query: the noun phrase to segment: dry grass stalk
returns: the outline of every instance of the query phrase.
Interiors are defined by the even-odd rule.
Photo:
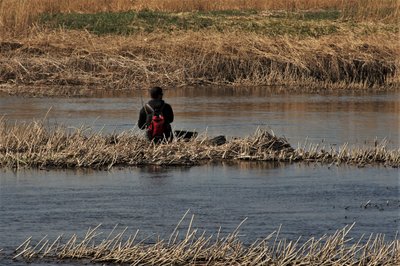
[[[4,33],[11,32],[18,34],[29,31],[30,27],[35,24],[37,18],[40,14],[47,13],[73,12],[84,13],[109,12],[118,12],[132,10],[141,10],[145,9],[177,12],[188,11],[233,10],[244,9],[267,10],[284,10],[288,11],[328,9],[336,9],[341,10],[345,18],[359,19],[364,20],[375,20],[398,21],[400,10],[400,5],[398,1],[394,0],[353,0],[349,1],[337,0],[319,0],[315,1],[299,0],[285,0],[281,1],[267,0],[220,0],[216,1],[212,0],[140,0],[133,1],[127,0],[70,0],[66,1],[50,0],[0,0],[0,32]]]
[[[2,86],[0,90],[12,92],[21,89],[39,88],[51,90],[60,90],[73,87],[82,89],[127,89],[138,88],[152,84],[164,84],[168,86],[182,86],[190,84],[282,85],[289,86],[325,87],[330,84],[338,87],[368,88],[372,86],[387,88],[391,85],[398,86],[400,80],[398,72],[399,67],[400,47],[394,40],[398,37],[382,35],[359,37],[352,34],[328,36],[323,38],[298,40],[287,37],[278,37],[274,38],[247,33],[211,33],[193,32],[180,35],[153,34],[144,36],[109,36],[99,37],[88,33],[76,31],[59,31],[46,33],[18,42],[2,43],[0,47],[0,83],[13,85],[10,87]]]
[[[0,122],[0,166],[16,168],[30,167],[47,168],[109,168],[116,166],[165,165],[192,165],[206,163],[212,161],[216,162],[242,160],[261,161],[298,162],[318,162],[332,164],[352,164],[362,166],[370,164],[382,164],[394,167],[400,167],[400,150],[387,150],[384,142],[370,148],[350,148],[345,145],[338,150],[321,148],[315,145],[293,149],[285,138],[280,138],[266,131],[259,130],[252,136],[244,138],[233,139],[222,145],[216,146],[205,136],[198,137],[187,142],[177,141],[167,144],[154,145],[135,132],[127,131],[116,134],[103,134],[99,132],[94,132],[86,127],[71,129],[60,126],[49,129],[39,122],[15,125],[9,125],[4,121]]]
[[[303,243],[299,242],[300,238],[296,241],[290,241],[283,239],[279,239],[279,231],[273,233],[268,236],[249,245],[244,245],[239,238],[239,227],[225,237],[221,237],[219,233],[215,236],[207,234],[191,227],[193,215],[187,229],[182,231],[179,230],[180,222],[167,241],[159,238],[153,243],[150,239],[138,240],[138,231],[133,235],[125,236],[126,228],[119,233],[115,231],[116,226],[107,237],[99,243],[98,239],[102,232],[98,232],[99,226],[88,230],[84,238],[79,238],[75,235],[64,241],[60,235],[56,240],[50,241],[46,236],[35,244],[29,238],[15,250],[14,259],[34,260],[51,259],[55,261],[70,260],[83,260],[95,263],[128,263],[134,265],[270,265],[397,265],[400,261],[400,242],[397,238],[392,241],[386,241],[384,235],[372,235],[366,240],[362,238],[356,241],[348,237],[349,232],[354,225],[345,227],[331,235],[325,235],[320,238],[311,238]]]

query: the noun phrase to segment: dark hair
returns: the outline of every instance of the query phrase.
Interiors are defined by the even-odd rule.
[[[161,87],[153,87],[149,90],[151,98],[155,99],[159,98],[158,97],[163,95],[163,91]]]

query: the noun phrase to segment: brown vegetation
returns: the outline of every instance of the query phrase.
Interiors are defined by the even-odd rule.
[[[206,0],[154,0],[144,1],[114,0],[110,1],[78,0],[61,1],[53,0],[0,0],[0,90],[13,94],[30,91],[50,95],[62,91],[93,89],[128,89],[146,87],[152,84],[163,84],[167,86],[177,86],[209,84],[230,85],[290,85],[311,87],[360,88],[397,88],[400,82],[399,68],[400,48],[398,34],[399,3],[394,0],[365,1],[319,0],[315,1],[293,0],[278,1]],[[178,30],[170,32],[156,31],[149,33],[144,30],[128,36],[112,35],[97,36],[84,30],[52,30],[38,23],[38,17],[45,13],[81,13],[116,12],[145,9],[176,12],[199,10],[207,11],[214,10],[251,9],[267,11],[256,16],[269,17],[271,10],[296,13],[301,10],[335,9],[340,11],[341,20],[303,22],[300,28],[292,27],[296,20],[286,20],[283,24],[278,20],[251,22],[254,17],[248,17],[250,31],[233,28],[234,19],[220,31],[213,28],[195,31],[191,30]],[[345,22],[347,18],[366,21],[362,26]],[[265,27],[262,32],[252,31],[252,23]],[[302,29],[318,38],[296,35]],[[272,30],[283,31],[277,35],[267,35]],[[322,28],[323,34],[313,32]],[[158,17],[148,19],[154,22]],[[287,26],[288,30],[281,29]]]
[[[344,18],[360,19],[365,20],[375,20],[398,21],[400,14],[400,5],[398,1],[394,0],[353,0],[349,1],[337,0],[317,0],[313,1],[301,0],[285,0],[281,1],[269,0],[220,0],[216,1],[212,0],[105,0],[70,0],[66,1],[52,0],[0,0],[0,33],[12,32],[19,34],[28,30],[36,21],[38,15],[45,13],[75,12],[82,13],[111,12],[116,12],[132,10],[141,10],[145,9],[175,12],[189,11],[230,10],[246,9],[263,10],[281,10],[292,11],[316,9],[337,9],[341,11]]]
[[[142,88],[154,84],[163,84],[167,86],[181,86],[195,84],[278,85],[292,85],[312,87],[333,85],[347,87],[364,88],[374,86],[387,88],[399,84],[398,68],[400,55],[399,45],[395,42],[381,42],[385,35],[357,37],[353,34],[322,37],[318,39],[295,39],[285,36],[272,38],[255,34],[215,33],[165,34],[158,34],[127,36],[107,36],[101,37],[78,31],[57,31],[40,34],[33,38],[27,38],[20,42],[3,42],[0,47],[0,83],[13,85],[12,87],[2,86],[0,90],[16,93],[18,86],[48,90],[72,86],[83,88],[122,89]],[[396,38],[395,33],[390,38]]]
[[[330,235],[326,235],[320,238],[311,238],[302,244],[298,241],[291,241],[279,238],[279,232],[274,232],[268,236],[249,245],[244,245],[239,238],[239,227],[232,233],[225,237],[208,235],[200,230],[191,228],[193,215],[189,225],[183,232],[179,232],[179,223],[167,241],[159,238],[152,244],[146,243],[146,239],[140,241],[137,230],[136,235],[124,236],[126,229],[119,233],[113,231],[101,242],[96,241],[102,233],[98,231],[100,226],[88,230],[83,239],[75,235],[64,241],[61,236],[51,241],[46,236],[36,244],[29,238],[16,249],[14,259],[22,258],[28,261],[46,259],[51,259],[55,262],[66,260],[77,260],[90,261],[94,263],[109,263],[139,265],[333,265],[398,265],[400,261],[400,241],[396,239],[392,241],[387,241],[384,235],[372,235],[367,239],[353,240],[347,236],[353,226],[346,227]]]
[[[104,134],[93,132],[88,128],[71,129],[63,127],[56,127],[48,130],[43,124],[38,122],[18,125],[8,125],[4,120],[0,125],[0,166],[16,168],[32,167],[45,168],[110,168],[114,166],[169,165],[192,165],[210,162],[216,162],[242,160],[259,161],[298,162],[318,162],[330,164],[353,164],[361,166],[369,164],[382,164],[394,167],[400,167],[400,150],[387,150],[384,142],[369,148],[350,148],[345,145],[336,150],[315,145],[293,149],[284,138],[280,138],[266,131],[258,131],[251,137],[232,139],[222,145],[214,145],[207,136],[201,136],[187,142],[177,141],[167,144],[156,145],[147,141],[144,137],[134,132],[122,132],[118,134]]]

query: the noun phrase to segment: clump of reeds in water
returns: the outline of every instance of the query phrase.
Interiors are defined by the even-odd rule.
[[[113,231],[104,239],[99,241],[101,233],[98,226],[93,229],[89,229],[82,239],[75,235],[64,240],[61,235],[54,240],[49,240],[46,236],[34,244],[30,237],[16,249],[14,259],[37,260],[44,259],[61,260],[79,260],[90,261],[94,263],[109,263],[139,265],[398,265],[400,261],[400,242],[397,238],[392,241],[386,241],[384,235],[372,235],[366,239],[353,240],[347,236],[353,225],[347,226],[331,235],[325,235],[320,238],[313,237],[306,241],[300,243],[300,238],[296,241],[291,241],[279,238],[279,230],[260,240],[248,245],[243,244],[239,237],[239,227],[226,237],[221,237],[219,232],[215,237],[192,227],[193,215],[189,225],[183,232],[179,231],[179,223],[168,239],[158,237],[155,242],[148,239],[138,239],[138,230],[135,235],[124,236],[127,228],[118,233]]]
[[[69,128],[62,126],[47,127],[41,122],[8,125],[3,119],[0,123],[0,166],[16,168],[26,167],[49,168],[110,168],[114,166],[171,165],[192,165],[216,162],[242,160],[259,161],[296,162],[318,162],[330,164],[353,164],[362,166],[369,164],[381,164],[396,167],[400,166],[400,150],[388,150],[383,142],[372,147],[362,148],[351,148],[346,145],[342,146],[338,150],[331,148],[327,150],[316,145],[294,149],[285,138],[279,137],[265,130],[257,130],[253,135],[242,138],[234,138],[221,145],[217,145],[206,135],[196,137],[188,141],[176,140],[171,143],[162,143],[157,145],[147,141],[144,136],[134,131],[124,131],[120,133],[108,134],[93,131],[89,127]]]

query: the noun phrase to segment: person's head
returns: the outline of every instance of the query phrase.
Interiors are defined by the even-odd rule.
[[[161,87],[153,87],[149,90],[151,98],[154,99],[162,99],[163,93],[163,91]]]

